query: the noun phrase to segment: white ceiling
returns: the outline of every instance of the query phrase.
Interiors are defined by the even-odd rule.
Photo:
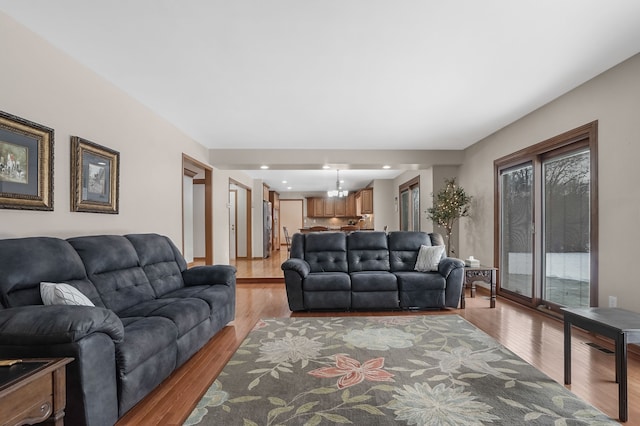
[[[640,51],[640,1],[634,0],[273,0],[0,0],[0,9],[155,111],[203,145],[220,149],[376,149],[421,150],[465,148]]]

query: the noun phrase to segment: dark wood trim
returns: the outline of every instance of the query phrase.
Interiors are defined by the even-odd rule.
[[[590,172],[591,176],[590,191],[591,224],[590,235],[590,306],[598,306],[598,268],[599,248],[598,181],[598,121],[593,121],[531,146],[502,157],[494,161],[494,266],[500,267],[500,228],[501,224],[500,215],[501,194],[500,189],[500,173],[511,168],[528,163],[532,164],[534,168],[534,192],[535,202],[541,199],[542,178],[541,167],[542,161],[580,149],[588,147],[590,152]],[[534,307],[541,301],[541,278],[540,274],[542,262],[538,254],[539,250],[533,250],[534,280],[536,290],[531,299],[502,289],[499,276],[497,286],[498,294],[505,297],[525,304]],[[536,208],[533,215],[535,228],[534,243],[541,247],[543,235],[539,228],[542,218],[541,208]],[[559,306],[551,305],[547,308],[558,311]]]
[[[410,203],[411,201],[411,190],[416,187],[420,188],[420,175],[417,176],[399,185],[398,192],[398,209],[399,229],[403,229],[402,214],[402,193],[405,191],[409,191]],[[422,201],[422,196],[419,202],[420,204],[419,211],[421,211]],[[411,208],[410,211],[411,215],[410,220],[413,219],[413,211]]]
[[[213,188],[212,167],[184,153],[182,155],[182,164],[183,172],[188,169],[193,170],[188,166],[193,166],[204,171],[205,198],[204,202],[205,206],[205,265],[213,265],[213,209],[212,205],[213,201]],[[182,229],[184,229],[184,192],[182,195]],[[184,233],[183,231],[182,246],[183,252],[184,254]]]

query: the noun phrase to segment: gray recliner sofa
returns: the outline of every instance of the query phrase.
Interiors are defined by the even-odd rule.
[[[169,238],[155,234],[136,234],[123,236],[111,235],[76,237],[67,240],[45,237],[0,240],[0,354],[5,358],[74,357],[74,361],[67,366],[67,403],[65,423],[73,425],[112,425],[122,416],[202,347],[215,334],[234,319],[236,271],[232,266],[222,265],[187,268],[185,260]],[[43,305],[39,289],[40,282],[66,283],[81,291],[96,306]]]
[[[445,245],[441,235],[434,233],[400,231],[388,233],[371,231],[347,233],[339,232],[319,232],[293,235],[289,259],[282,264],[289,306],[292,311],[313,310],[354,310],[456,308],[460,302],[464,276],[464,263],[459,259],[444,257],[440,260],[437,272],[415,272],[416,261],[421,246]]]

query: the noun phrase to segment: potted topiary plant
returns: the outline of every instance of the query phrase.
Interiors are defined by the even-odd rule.
[[[454,224],[459,218],[469,216],[469,209],[472,197],[466,194],[463,188],[456,184],[456,178],[445,179],[445,187],[435,194],[433,206],[427,210],[428,215],[428,219],[433,221],[445,229],[447,249],[447,256],[455,254],[455,250],[451,247],[451,236]]]

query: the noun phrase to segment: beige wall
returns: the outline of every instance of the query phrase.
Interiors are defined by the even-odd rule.
[[[637,247],[640,240],[640,228],[636,223],[640,217],[640,168],[637,163],[640,156],[639,130],[640,108],[640,55],[637,55],[472,146],[466,150],[464,163],[460,170],[460,182],[474,199],[472,218],[462,220],[461,257],[465,258],[472,254],[484,261],[491,261],[493,257],[494,209],[494,181],[493,160],[595,120],[599,122],[599,254],[599,306],[608,306],[608,295],[618,296],[618,306],[637,311],[640,304],[640,293],[630,266],[637,263]]]
[[[64,237],[100,233],[156,232],[167,235],[181,248],[182,242],[182,172],[181,157],[183,152],[206,163],[208,152],[204,147],[196,143],[174,127],[106,81],[52,46],[0,12],[0,95],[0,110],[13,114],[55,129],[54,194],[54,212],[23,211],[0,209],[0,238],[44,235]],[[70,212],[70,138],[74,134],[120,152],[120,215]]]

